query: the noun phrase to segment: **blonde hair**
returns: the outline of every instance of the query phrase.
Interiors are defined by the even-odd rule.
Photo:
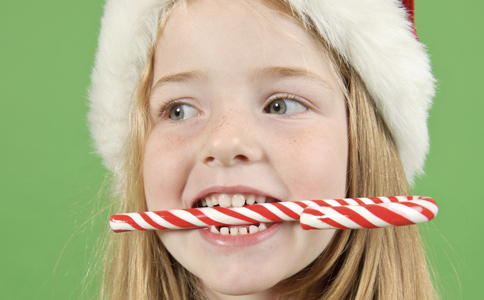
[[[281,283],[276,296],[282,299],[411,299],[437,299],[430,277],[417,226],[407,226],[397,228],[350,230],[338,230],[329,245],[313,263]],[[316,39],[328,55],[339,77],[346,96],[348,115],[349,149],[347,185],[347,197],[359,197],[405,195],[409,192],[401,162],[390,133],[378,112],[360,76],[334,51],[319,36],[300,16],[296,16],[285,1],[271,0],[263,2],[269,7],[300,24]],[[100,299],[206,299],[202,292],[198,279],[177,262],[168,252],[154,231],[139,231],[125,234],[110,233],[105,245],[106,253],[104,263],[105,267]],[[147,104],[153,79],[153,46],[145,69],[140,79],[135,106],[131,118],[128,154],[126,158],[126,167],[128,171],[126,189],[113,200],[113,213],[147,210],[143,188],[142,165],[145,141],[149,131],[149,117]],[[173,7],[160,23],[160,33]]]

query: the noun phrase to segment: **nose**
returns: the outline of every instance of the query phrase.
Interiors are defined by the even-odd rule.
[[[263,156],[263,151],[258,138],[257,129],[250,117],[244,116],[239,112],[235,111],[229,111],[216,120],[213,120],[212,124],[207,129],[207,133],[201,153],[203,162],[210,166],[221,166],[228,167],[239,164],[250,164],[261,160]]]

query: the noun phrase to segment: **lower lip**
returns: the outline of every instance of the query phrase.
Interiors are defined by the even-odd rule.
[[[202,238],[209,243],[216,246],[226,248],[240,248],[252,246],[263,242],[269,239],[276,234],[283,224],[284,223],[273,223],[271,226],[264,230],[253,234],[237,235],[237,236],[217,234],[213,233],[208,229],[206,228],[198,230]]]

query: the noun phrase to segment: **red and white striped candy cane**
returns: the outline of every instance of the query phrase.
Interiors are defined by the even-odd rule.
[[[302,225],[304,229],[331,228],[341,228],[332,225],[343,223],[344,228],[362,228],[365,223],[355,217],[357,213],[367,219],[369,228],[388,226],[400,226],[429,221],[437,214],[437,207],[434,200],[428,197],[410,196],[396,196],[394,197],[381,197],[299,201],[285,202],[275,202],[262,204],[246,205],[242,207],[225,208],[221,207],[210,207],[120,214],[111,216],[110,225],[114,232],[121,232],[135,230],[178,229],[203,228],[212,226],[238,225],[291,221],[299,221],[302,215],[307,215],[306,220]],[[394,203],[401,203],[408,207],[415,208],[411,218],[408,211],[399,214],[401,208],[392,208]],[[347,211],[337,210],[328,214],[328,212],[317,212],[309,208],[331,208],[335,209],[344,208],[351,209],[352,213],[348,214]],[[386,222],[374,223],[377,219],[369,216],[366,210],[360,208],[370,208],[373,215]],[[413,215],[418,212],[417,206],[422,208],[420,214],[424,213],[427,218],[418,218]],[[329,226],[323,225],[317,225],[322,223],[329,224],[321,220],[328,220],[333,218],[338,219]],[[343,215],[353,222],[341,221]],[[397,218],[397,221],[389,221],[390,215]],[[381,208],[378,212],[374,206],[385,208],[386,214]],[[419,204],[415,201],[424,201],[425,203]]]
[[[438,214],[438,209],[437,205],[433,199],[428,197],[414,197],[408,201],[392,202],[359,206],[353,205],[334,207],[311,207],[304,210],[300,220],[301,227],[306,230],[311,229],[349,229],[372,228],[378,228],[409,225],[427,222],[434,218]]]

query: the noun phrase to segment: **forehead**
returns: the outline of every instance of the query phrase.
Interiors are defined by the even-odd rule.
[[[305,69],[324,77],[334,77],[333,73],[326,55],[310,34],[303,28],[292,20],[256,1],[193,0],[183,4],[176,4],[159,37],[154,59],[155,69],[155,79],[170,73],[188,72],[192,70],[214,74],[218,72],[221,76],[232,75],[236,77],[239,72],[250,72],[270,66],[279,66],[292,68]]]
[[[176,38],[186,37],[192,33],[199,33],[204,32],[214,34],[224,34],[228,32],[238,33],[243,35],[237,35],[225,36],[234,40],[243,40],[247,38],[253,39],[255,37],[249,34],[255,29],[258,31],[260,37],[266,37],[277,32],[277,36],[284,32],[289,37],[294,38],[293,42],[297,42],[305,44],[308,40],[300,38],[305,35],[305,30],[286,17],[282,17],[280,8],[277,12],[258,1],[232,0],[228,1],[224,0],[189,0],[182,3],[176,3],[163,31],[163,35],[167,36],[170,32],[175,34]]]

